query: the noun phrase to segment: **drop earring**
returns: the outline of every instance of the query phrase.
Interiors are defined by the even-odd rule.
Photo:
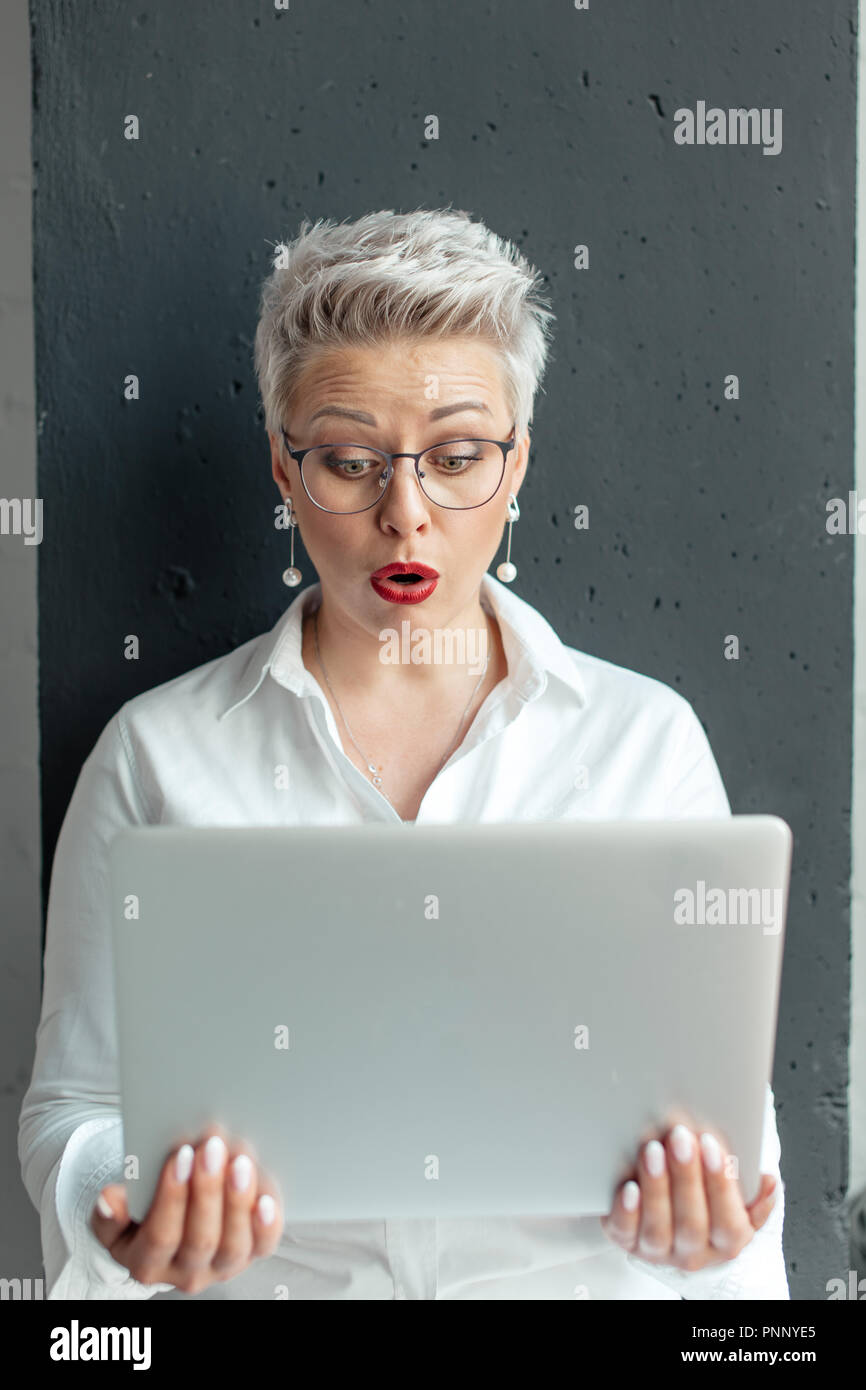
[[[290,565],[282,574],[283,583],[290,587],[295,587],[301,582],[302,574],[294,565],[294,531],[298,523],[293,511],[293,504],[290,494],[284,500],[284,504],[287,510],[288,522],[291,534]]]
[[[515,494],[509,494],[507,509],[509,524],[506,560],[497,567],[496,574],[499,579],[506,583],[512,582],[517,574],[517,568],[510,560],[512,529],[513,522],[521,517]]]

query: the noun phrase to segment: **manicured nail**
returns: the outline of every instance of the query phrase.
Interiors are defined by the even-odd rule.
[[[244,1191],[249,1187],[251,1181],[253,1169],[252,1161],[247,1154],[239,1154],[232,1163],[230,1171],[232,1184],[235,1190]]]
[[[624,1186],[622,1193],[622,1200],[625,1210],[630,1212],[637,1209],[640,1199],[640,1188],[638,1184],[631,1179]]]
[[[226,1146],[221,1136],[213,1135],[207,1142],[204,1150],[205,1168],[208,1173],[215,1174],[221,1170],[227,1154]]]
[[[683,1124],[677,1124],[671,1134],[671,1141],[674,1155],[680,1163],[688,1163],[694,1153],[692,1135]]]
[[[101,1214],[106,1217],[113,1219],[114,1215],[112,1208],[102,1194],[100,1192],[96,1204]]]
[[[645,1153],[645,1165],[651,1176],[658,1177],[662,1176],[665,1171],[665,1152],[661,1143],[655,1139],[646,1144]]]
[[[711,1172],[715,1173],[720,1171],[722,1166],[722,1153],[720,1145],[712,1134],[705,1132],[700,1135],[700,1144],[703,1158],[706,1168]]]
[[[178,1182],[183,1183],[187,1181],[192,1170],[194,1155],[194,1151],[191,1145],[187,1144],[183,1144],[177,1153],[175,1167],[175,1177]]]
[[[260,1219],[265,1225],[269,1225],[273,1222],[276,1212],[276,1205],[273,1198],[267,1194],[263,1194],[259,1199],[257,1205],[257,1211]]]

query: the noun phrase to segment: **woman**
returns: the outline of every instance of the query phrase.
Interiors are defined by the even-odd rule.
[[[781,1241],[784,1199],[772,1094],[768,1087],[762,1193],[747,1210],[715,1142],[679,1128],[642,1148],[606,1217],[309,1223],[284,1228],[278,1200],[241,1145],[230,1153],[217,1132],[168,1156],[151,1210],[140,1225],[129,1221],[124,1195],[108,928],[104,910],[106,844],[119,827],[141,823],[275,824],[729,815],[727,797],[701,726],[685,699],[658,682],[563,646],[546,620],[512,591],[511,535],[527,465],[533,400],[544,370],[551,313],[542,305],[538,276],[518,251],[460,212],[373,213],[352,224],[305,223],[264,287],[255,354],[282,520],[292,528],[287,584],[296,586],[295,527],[319,580],[299,593],[270,633],[126,703],[105,729],[83,767],[58,841],[49,902],[43,1011],[32,1081],[21,1111],[20,1150],[25,1184],[41,1212],[49,1297],[560,1298],[788,1297]],[[465,638],[455,660],[384,660],[404,631],[411,641]],[[508,520],[508,559],[488,575]]]

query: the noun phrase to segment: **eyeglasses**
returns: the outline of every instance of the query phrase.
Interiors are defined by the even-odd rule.
[[[360,512],[376,505],[385,493],[394,472],[394,459],[412,458],[421,491],[432,503],[446,509],[471,509],[487,504],[501,486],[509,451],[515,447],[516,440],[461,439],[445,441],[416,454],[406,453],[391,454],[365,445],[338,443],[297,450],[291,449],[286,429],[280,428],[289,455],[297,462],[305,492],[313,504],[325,511],[343,514]],[[512,435],[516,434],[516,423],[512,428]]]

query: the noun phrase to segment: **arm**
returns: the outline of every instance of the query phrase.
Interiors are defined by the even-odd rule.
[[[107,846],[119,828],[147,823],[150,819],[123,739],[118,715],[106,726],[80,772],[57,843],[49,894],[42,1007],[33,1072],[19,1118],[19,1155],[25,1187],[40,1213],[48,1298],[145,1298],[172,1285],[139,1285],[106,1251],[87,1224],[99,1188],[121,1176],[123,1152],[117,1070],[114,988],[108,911]]]

